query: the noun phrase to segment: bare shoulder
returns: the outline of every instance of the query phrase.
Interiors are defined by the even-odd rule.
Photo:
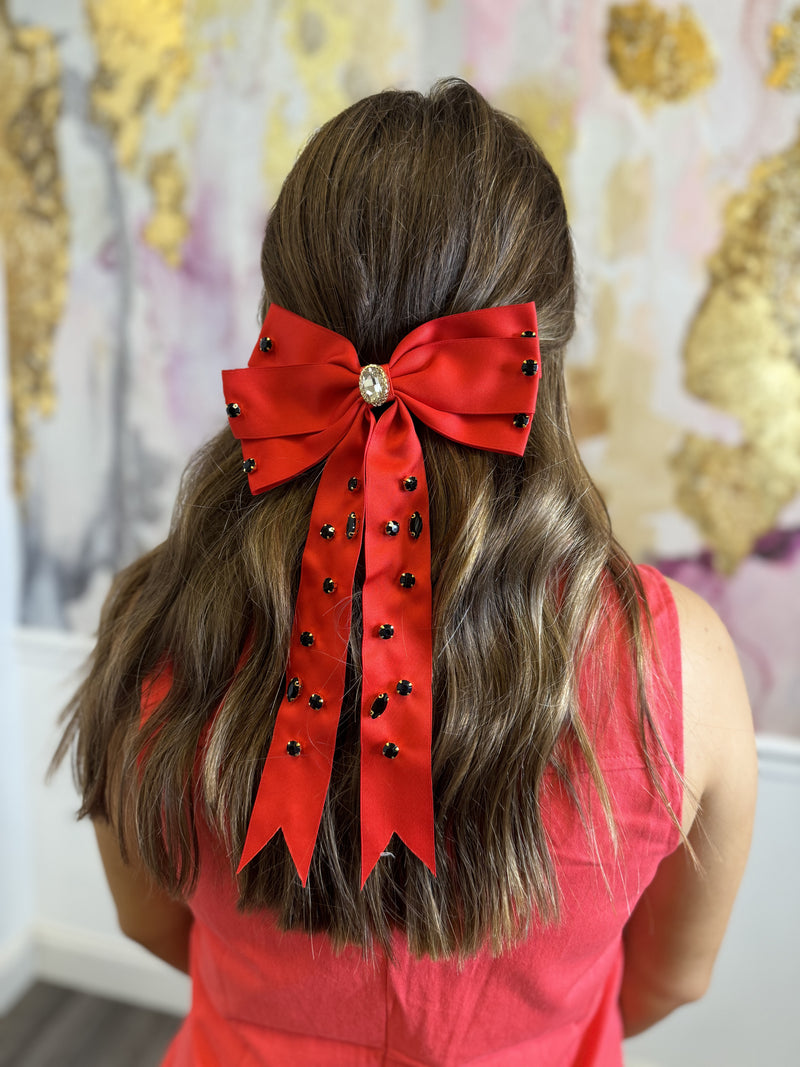
[[[670,581],[680,626],[684,708],[685,801],[682,821],[687,840],[661,862],[654,878],[637,905],[625,931],[625,969],[620,1001],[627,1036],[641,1031],[679,1005],[697,999],[706,991],[745,867],[751,838],[756,795],[757,765],[752,719],[745,685],[733,642],[718,615],[702,598],[680,584]]]
[[[715,714],[724,716],[744,710],[739,702],[725,711],[723,702],[712,698],[713,694],[720,694],[720,687],[732,689],[726,694],[731,697],[739,682],[743,684],[739,662],[734,644],[724,624],[714,609],[699,595],[687,587],[671,579],[667,579],[675,601],[679,620],[684,681],[684,699],[690,718],[700,715],[706,721]]]
[[[691,796],[687,795],[684,828],[688,830],[699,802],[709,817],[718,801],[732,802],[734,793],[738,790],[741,802],[733,807],[753,805],[755,797],[756,759],[752,715],[746,688],[735,646],[724,624],[715,611],[702,597],[678,582],[667,579],[676,604],[680,628],[683,683],[685,775]]]

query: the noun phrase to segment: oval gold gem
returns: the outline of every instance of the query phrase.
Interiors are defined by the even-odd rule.
[[[389,398],[391,390],[389,378],[384,368],[378,365],[371,364],[362,368],[359,377],[359,390],[363,400],[371,406],[378,406],[386,402]]]

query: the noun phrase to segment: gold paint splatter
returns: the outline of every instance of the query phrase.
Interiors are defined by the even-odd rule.
[[[773,65],[766,78],[767,87],[784,90],[800,90],[800,5],[793,10],[785,23],[777,23],[772,26],[770,32],[770,47],[772,55]]]
[[[611,173],[605,189],[604,213],[600,241],[603,254],[611,259],[645,252],[652,201],[652,167],[649,159],[643,158],[638,160],[626,158],[620,161]]]
[[[192,22],[212,21],[218,18],[231,19],[239,17],[250,9],[254,0],[191,0]]]
[[[503,90],[491,103],[520,120],[528,132],[541,147],[559,178],[566,196],[567,192],[568,160],[574,147],[576,132],[574,118],[575,95],[565,87],[556,84],[553,80],[530,79],[523,82],[515,83]]]
[[[306,10],[301,15],[298,25],[299,29],[299,36],[303,51],[307,54],[313,54],[317,52],[324,46],[327,33],[326,24],[318,11]]]
[[[760,162],[753,170],[746,190],[733,196],[726,207],[722,243],[709,262],[710,285],[688,335],[684,352],[687,386],[692,393],[737,419],[743,442],[735,447],[696,435],[689,436],[675,459],[679,482],[679,503],[697,522],[715,553],[716,563],[722,571],[731,572],[751,550],[757,538],[773,528],[781,510],[800,492],[800,138],[784,152]]]
[[[570,420],[573,432],[578,442],[606,433],[609,425],[609,407],[607,401],[603,395],[598,365],[584,366],[566,365],[567,392],[569,400]]]
[[[182,260],[182,247],[189,230],[189,225],[183,210],[186,188],[186,182],[174,151],[168,151],[153,156],[148,169],[148,181],[153,193],[155,204],[154,211],[144,228],[143,236],[146,242],[161,253],[166,262],[173,268],[179,267]]]
[[[651,332],[646,307],[635,310],[626,329],[621,329],[615,287],[608,283],[599,285],[594,302],[594,323],[597,355],[592,365],[574,368],[568,365],[567,380],[572,426],[578,441],[600,434],[604,436],[601,466],[592,473],[608,505],[616,535],[636,559],[651,552],[654,534],[647,516],[674,505],[672,481],[664,455],[677,440],[677,427],[652,412],[654,363],[647,353],[656,347],[648,342]]]
[[[168,112],[192,70],[192,56],[186,44],[185,0],[86,0],[90,29],[98,57],[98,67],[91,89],[91,100],[95,115],[111,132],[120,166],[130,169],[136,163],[140,150],[145,112],[152,103],[160,113]]]
[[[648,108],[659,103],[680,101],[707,87],[715,78],[715,67],[710,48],[697,18],[687,6],[682,5],[673,13],[658,8],[647,0],[633,3],[615,4],[610,7],[607,35],[609,63],[622,87],[636,96]]]
[[[25,485],[25,460],[31,450],[31,417],[34,411],[46,417],[53,413],[56,398],[51,368],[53,337],[65,304],[68,267],[69,225],[64,202],[54,130],[61,108],[60,62],[53,33],[42,27],[12,25],[4,0],[0,4],[0,241],[3,246],[8,312],[8,333],[15,491],[22,496]]]
[[[293,92],[274,95],[265,130],[264,170],[269,194],[274,196],[310,130],[319,126],[357,99],[386,87],[395,75],[395,57],[404,45],[395,28],[392,3],[375,4],[372,0],[285,0],[275,14],[275,33],[282,35],[284,47],[294,65]],[[305,103],[305,114],[298,114],[298,95]]]

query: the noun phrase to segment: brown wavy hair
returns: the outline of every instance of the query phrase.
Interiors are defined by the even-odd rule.
[[[569,785],[565,739],[587,767],[613,832],[612,805],[579,712],[577,669],[594,639],[612,582],[629,632],[637,674],[642,746],[658,788],[645,740],[654,736],[647,699],[647,619],[639,575],[612,535],[604,505],[581,463],[570,428],[561,362],[574,326],[575,286],[572,246],[560,183],[540,149],[514,120],[494,109],[468,83],[452,79],[437,83],[428,95],[388,90],[354,104],[315,132],[287,178],[267,223],[261,257],[265,293],[261,313],[271,301],[350,338],[363,363],[386,361],[403,335],[437,316],[535,300],[538,315],[543,376],[528,446],[522,459],[453,444],[419,424],[430,490],[434,629],[434,782],[437,878],[397,838],[359,891],[358,720],[360,693],[360,578],[355,582],[346,689],[330,786],[306,888],[301,885],[280,834],[238,876],[241,907],[271,909],[282,928],[328,932],[335,946],[389,947],[393,930],[404,930],[412,953],[434,957],[471,954],[488,943],[496,952],[524,935],[533,916],[548,922],[558,914],[558,885],[540,812],[548,765]],[[160,884],[178,895],[190,892],[198,869],[196,819],[205,818],[236,868],[283,686],[301,556],[320,466],[260,496],[251,496],[238,445],[226,427],[194,456],[185,474],[167,539],[118,575],[106,600],[88,676],[69,704],[59,759],[75,739],[75,766],[83,797],[80,814],[113,821],[123,849],[135,849]],[[175,669],[171,692],[144,728],[140,729],[141,684],[168,659]],[[253,647],[239,672],[236,666],[248,639]]]

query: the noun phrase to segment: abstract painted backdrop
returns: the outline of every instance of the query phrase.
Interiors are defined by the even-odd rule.
[[[224,424],[219,370],[245,363],[257,333],[258,253],[266,212],[306,136],[349,102],[386,86],[427,88],[438,75],[465,75],[498,106],[520,117],[548,153],[564,183],[580,264],[579,331],[568,358],[573,420],[586,462],[606,497],[619,536],[637,559],[652,561],[711,600],[731,630],[743,660],[760,731],[800,735],[800,4],[776,0],[698,0],[686,5],[560,0],[0,0],[0,242],[9,316],[8,352],[14,442],[13,469],[24,545],[21,622],[91,633],[112,572],[163,537],[182,466],[192,449]]]

